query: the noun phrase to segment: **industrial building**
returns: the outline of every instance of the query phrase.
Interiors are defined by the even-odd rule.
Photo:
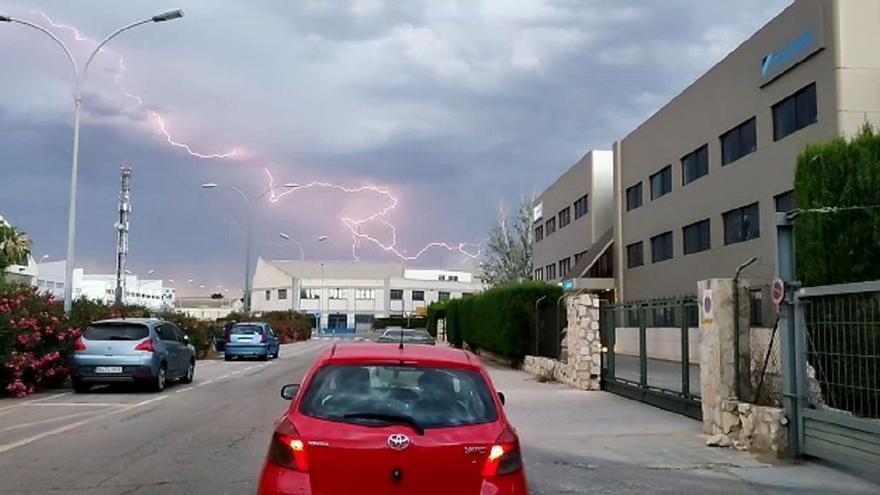
[[[467,271],[410,269],[397,262],[319,261],[272,261],[258,259],[252,285],[251,299],[253,312],[288,310],[314,314],[318,317],[322,329],[347,330],[371,328],[374,318],[393,316],[411,316],[423,314],[430,303],[466,296],[483,290],[480,281]]]
[[[127,274],[125,278],[125,291],[122,299],[125,304],[138,305],[157,311],[174,308],[176,297],[176,292],[174,288],[165,286],[164,281],[159,279],[140,279],[137,275]],[[115,303],[116,274],[93,274],[85,273],[83,268],[74,268],[73,273],[73,299],[85,298],[109,304]],[[35,285],[40,292],[50,293],[60,299],[64,298],[66,264],[64,260],[40,263],[37,267]]]

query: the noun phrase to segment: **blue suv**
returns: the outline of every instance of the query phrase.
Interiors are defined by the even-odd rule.
[[[280,348],[279,341],[275,333],[268,324],[259,322],[241,322],[230,328],[224,350],[225,360],[229,361],[235,358],[253,357],[265,360],[278,357]]]

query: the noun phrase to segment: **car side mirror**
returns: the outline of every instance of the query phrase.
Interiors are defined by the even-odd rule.
[[[498,396],[502,406],[506,405],[506,397],[504,393],[502,392],[498,392]]]
[[[298,392],[300,388],[300,384],[287,384],[282,387],[281,392],[281,397],[286,400],[293,400]]]

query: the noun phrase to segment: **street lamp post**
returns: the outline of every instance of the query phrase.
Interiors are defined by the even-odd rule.
[[[305,259],[305,254],[303,244],[299,241],[295,239],[290,235],[286,233],[282,232],[278,234],[280,238],[290,242],[297,245],[299,249],[300,253],[300,259],[301,261]],[[328,240],[328,236],[323,235],[316,237],[315,242],[319,243]]]
[[[277,189],[284,188],[293,189],[301,186],[295,183],[288,183],[281,186],[276,186],[268,188],[262,192],[252,200],[238,187],[210,182],[200,185],[204,189],[214,189],[220,187],[236,191],[246,204],[247,210],[246,246],[245,269],[244,273],[245,279],[243,304],[245,313],[249,313],[251,309],[251,285],[250,276],[252,242],[252,227],[255,204],[269,193]]]
[[[175,9],[130,24],[116,30],[99,43],[90,55],[81,71],[75,59],[66,44],[52,32],[41,26],[26,20],[16,18],[0,13],[0,22],[8,22],[20,24],[34,29],[48,36],[62,48],[73,68],[75,79],[75,100],[74,134],[72,155],[68,228],[67,253],[66,259],[65,276],[64,308],[66,313],[70,314],[72,306],[73,287],[72,280],[74,257],[78,169],[78,164],[80,133],[80,120],[82,101],[82,86],[89,66],[95,57],[106,44],[118,35],[125,31],[141,25],[153,22],[157,23],[177,19],[183,17],[183,10]]]

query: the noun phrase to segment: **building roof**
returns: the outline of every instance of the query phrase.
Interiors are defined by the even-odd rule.
[[[321,278],[334,279],[348,278],[353,279],[382,279],[390,277],[402,277],[404,273],[404,268],[402,264],[395,262],[334,261],[298,261],[280,260],[278,261],[265,261],[269,264],[294,278],[308,278],[317,279]]]
[[[411,344],[405,344],[402,350],[396,344],[378,345],[374,343],[342,343],[325,350],[317,361],[328,364],[355,363],[371,362],[376,363],[393,363],[432,364],[455,367],[480,368],[479,360],[471,354],[456,348]]]

